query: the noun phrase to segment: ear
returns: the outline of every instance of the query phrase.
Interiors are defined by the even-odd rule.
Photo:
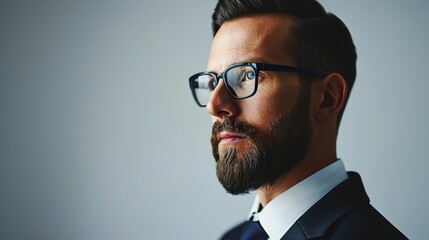
[[[326,121],[336,117],[341,110],[344,106],[348,90],[347,84],[343,76],[337,73],[333,73],[321,80],[321,93],[315,113],[315,117],[320,121]]]

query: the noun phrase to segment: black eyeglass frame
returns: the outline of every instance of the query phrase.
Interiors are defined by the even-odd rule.
[[[283,72],[303,74],[313,75],[317,78],[325,78],[328,74],[319,71],[298,67],[283,65],[271,64],[265,63],[247,62],[240,63],[234,64],[228,67],[222,72],[218,74],[211,72],[206,71],[197,73],[191,76],[189,79],[190,88],[194,99],[198,106],[203,107],[207,107],[199,102],[199,101],[195,91],[195,86],[193,86],[194,80],[203,75],[208,75],[212,76],[215,82],[216,88],[221,78],[224,80],[225,86],[228,91],[230,95],[236,99],[245,99],[251,97],[255,95],[257,91],[259,74],[260,71],[270,71]],[[255,84],[254,89],[252,93],[246,96],[242,97],[235,96],[231,86],[228,83],[228,79],[225,79],[226,74],[230,69],[241,66],[248,66],[252,67],[255,72]]]

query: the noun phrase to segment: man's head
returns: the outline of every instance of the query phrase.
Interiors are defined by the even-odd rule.
[[[331,13],[327,13],[323,7],[315,0],[219,0],[212,17],[212,28],[214,37],[224,23],[238,18],[247,17],[264,14],[273,14],[286,15],[291,17],[291,25],[289,31],[278,44],[282,45],[284,51],[292,57],[297,65],[299,66],[317,70],[327,73],[339,73],[345,78],[348,88],[347,102],[356,77],[356,59],[357,57],[354,44],[350,33],[344,24],[338,17]],[[337,128],[341,120],[344,109],[338,115]],[[261,26],[264,28],[269,26]]]
[[[213,24],[214,36],[208,64],[208,72],[194,75],[189,81],[197,102],[202,106],[206,106],[214,121],[212,136],[213,153],[217,162],[217,174],[220,181],[228,192],[238,194],[271,185],[285,176],[302,161],[312,155],[328,156],[322,148],[323,141],[332,142],[335,152],[335,139],[337,128],[347,96],[347,85],[349,90],[354,83],[356,54],[349,32],[342,22],[333,15],[327,14],[317,2],[309,0],[264,1],[220,0],[213,15]]]

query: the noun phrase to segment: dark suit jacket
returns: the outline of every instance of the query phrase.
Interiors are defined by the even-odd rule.
[[[349,172],[348,174],[349,178],[334,188],[299,218],[286,233],[281,240],[332,239],[350,240],[353,239],[390,239],[408,239],[388,221],[374,208],[370,205],[368,196],[365,191],[360,177],[357,173]],[[221,239],[224,240],[235,240],[239,238],[245,223],[243,223],[226,232]]]

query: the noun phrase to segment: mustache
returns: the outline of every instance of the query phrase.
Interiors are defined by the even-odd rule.
[[[254,128],[250,125],[244,122],[240,122],[235,120],[231,118],[226,118],[225,120],[221,121],[217,121],[213,124],[212,131],[212,136],[216,136],[218,134],[223,131],[226,131],[233,132],[248,136],[249,137],[253,137],[256,133],[256,129]]]

